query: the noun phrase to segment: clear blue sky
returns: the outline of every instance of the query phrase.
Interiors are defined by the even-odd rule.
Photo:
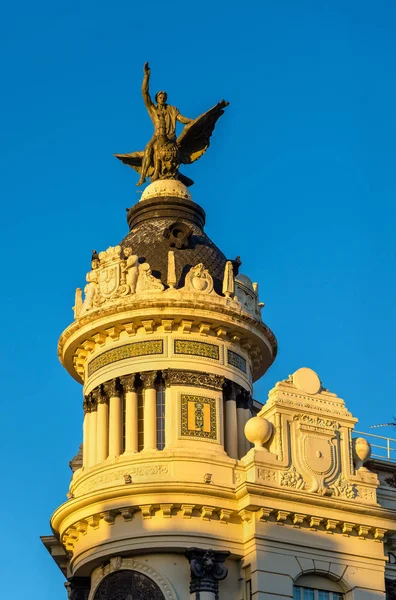
[[[256,387],[255,396],[263,402],[273,384],[303,365],[317,370],[325,386],[342,396],[365,430],[371,424],[390,420],[395,413],[394,377],[396,324],[395,287],[396,37],[396,6],[392,1],[312,1],[183,2],[144,2],[89,0],[65,3],[24,1],[4,4],[0,25],[1,75],[0,118],[2,302],[2,498],[2,596],[19,600],[65,600],[61,576],[37,536],[50,533],[48,516],[65,498],[70,477],[68,462],[79,448],[82,413],[80,388],[59,365],[56,348],[58,336],[71,320],[75,287],[83,286],[92,248],[101,250],[120,241],[126,233],[125,208],[137,201],[136,175],[111,155],[143,148],[153,131],[139,94],[144,61],[151,61],[153,90],[167,89],[170,101],[187,116],[196,116],[224,97],[232,103],[218,125],[210,149],[203,159],[185,171],[196,180],[192,197],[207,210],[207,232],[229,257],[242,256],[242,271],[260,284],[265,319],[279,338],[279,356],[268,374]]]

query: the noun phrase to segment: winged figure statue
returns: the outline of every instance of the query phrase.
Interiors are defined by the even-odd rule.
[[[205,153],[210,144],[210,139],[218,119],[224,112],[224,108],[230,103],[223,100],[195,119],[184,117],[175,106],[167,105],[167,94],[163,91],[157,92],[154,103],[150,97],[149,88],[150,69],[148,63],[145,63],[142,90],[144,102],[154,126],[154,134],[144,151],[138,151],[127,154],[115,154],[117,158],[137,171],[140,175],[138,186],[144,184],[148,176],[152,182],[158,179],[178,179],[187,186],[193,185],[193,181],[179,171],[180,165],[193,163]],[[177,120],[185,125],[180,135],[176,138],[176,124]]]

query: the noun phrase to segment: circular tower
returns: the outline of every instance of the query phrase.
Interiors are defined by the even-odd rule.
[[[70,599],[109,600],[115,598],[179,599],[192,598],[221,598],[234,598],[239,580],[238,561],[243,555],[243,520],[238,503],[238,470],[250,446],[244,434],[244,426],[253,413],[252,383],[263,375],[276,358],[276,338],[262,320],[257,285],[239,271],[240,259],[229,260],[204,232],[205,213],[181,182],[165,179],[148,185],[139,202],[128,211],[129,232],[119,244],[94,254],[84,293],[77,288],[73,323],[60,335],[58,356],[69,374],[82,384],[84,417],[82,452],[72,463],[74,469],[67,500],[53,513],[51,524],[54,535],[43,539],[67,577]]]

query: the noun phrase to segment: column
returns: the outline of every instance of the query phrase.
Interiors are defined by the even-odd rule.
[[[156,437],[156,396],[155,381],[157,377],[157,371],[150,371],[152,372],[141,373],[140,376],[143,382],[144,396],[144,450],[157,450]]]
[[[227,453],[231,458],[238,459],[238,446],[237,413],[236,397],[240,387],[232,381],[227,392],[225,406],[225,449]]]
[[[121,378],[121,383],[124,395],[125,409],[125,453],[134,453],[138,452],[138,404],[137,393],[135,385],[136,375],[132,374]]]
[[[245,425],[249,419],[253,416],[253,399],[250,393],[247,393],[247,401],[245,409]],[[246,453],[250,450],[252,446],[248,439],[245,437],[246,450],[245,454]]]
[[[246,437],[245,438],[244,430],[246,422],[250,419],[250,411],[248,406],[248,402],[250,395],[246,390],[243,390],[243,393],[238,396],[237,401],[237,412],[238,434],[238,454],[239,458],[240,458],[246,455],[250,448],[250,444]]]
[[[104,390],[109,402],[109,457],[113,458],[118,456],[122,453],[123,437],[123,421],[122,408],[121,393],[117,386],[116,378],[103,384]]]
[[[96,459],[98,463],[106,460],[109,453],[109,426],[108,403],[106,395],[102,394],[98,388],[97,397],[97,452]]]
[[[208,550],[197,548],[190,548],[186,550],[185,556],[189,560],[191,576],[190,583],[190,600],[194,600],[198,597],[202,600],[218,600],[219,596],[219,581],[225,579],[229,569],[223,564],[230,553],[226,552]]]
[[[75,577],[69,577],[65,585],[68,594],[68,598],[74,598],[77,600],[82,600],[88,597],[91,585],[91,581],[90,577]]]
[[[89,436],[89,445],[88,443],[89,451],[89,466],[95,465],[97,460],[96,458],[97,442],[97,401],[94,393],[91,393],[91,409],[90,413]]]
[[[90,399],[88,395],[84,400],[83,405],[84,414],[83,429],[83,468],[89,467],[89,454],[90,420]]]

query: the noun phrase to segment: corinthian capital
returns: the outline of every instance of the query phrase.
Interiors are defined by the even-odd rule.
[[[124,376],[120,378],[120,382],[124,393],[131,392],[135,392],[136,390],[135,381],[136,383],[136,374],[132,374],[130,375]]]
[[[120,396],[120,392],[117,385],[117,379],[113,379],[109,381],[104,383],[103,386],[104,391],[107,398],[118,397]]]
[[[155,388],[155,382],[157,378],[157,371],[148,371],[150,372],[140,373],[140,377],[143,383],[143,389],[150,389]]]

